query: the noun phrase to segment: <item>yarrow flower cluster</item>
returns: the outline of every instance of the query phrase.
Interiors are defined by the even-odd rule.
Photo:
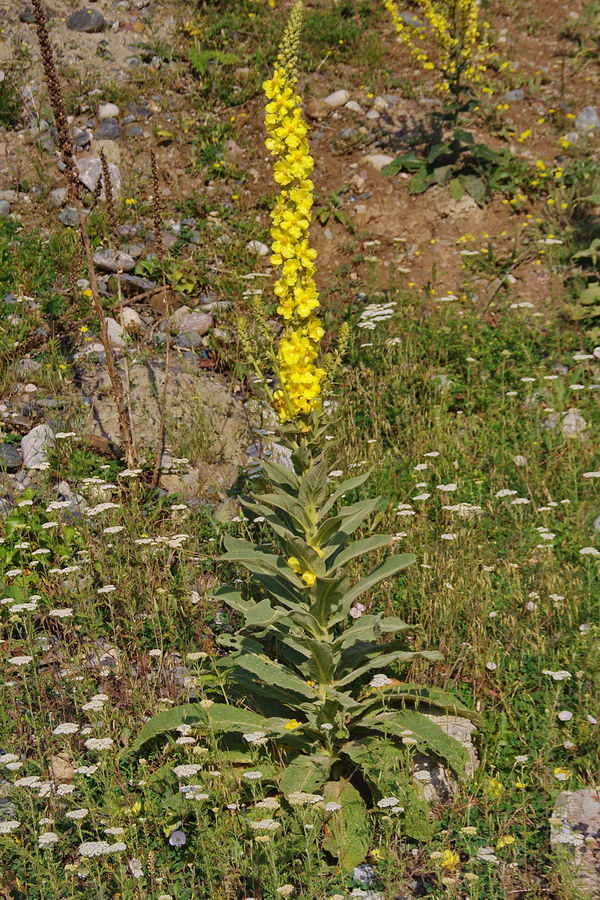
[[[479,21],[479,3],[475,0],[416,0],[425,23],[416,16],[401,13],[395,0],[385,0],[385,5],[392,18],[399,39],[406,45],[416,62],[426,71],[438,70],[442,79],[435,87],[444,94],[453,94],[457,99],[464,85],[479,83],[486,68],[486,62],[489,57],[488,29],[490,23]],[[437,50],[437,59],[432,58],[429,48],[433,43]]]
[[[278,313],[284,318],[285,330],[277,349],[280,389],[275,392],[274,402],[280,421],[285,422],[307,415],[320,408],[321,382],[326,372],[315,363],[324,331],[314,311],[320,306],[314,279],[316,251],[309,246],[308,233],[310,226],[314,187],[310,177],[314,164],[307,140],[308,127],[302,113],[301,99],[296,92],[297,74],[297,52],[302,16],[302,4],[298,2],[292,11],[272,76],[263,86],[267,99],[265,122],[268,135],[265,146],[275,158],[274,179],[282,189],[272,213],[272,264],[282,268],[274,289],[279,300]]]

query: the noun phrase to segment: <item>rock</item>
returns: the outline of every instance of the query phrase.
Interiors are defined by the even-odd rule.
[[[92,154],[99,157],[101,152],[103,153],[108,163],[111,163],[116,166],[119,167],[121,163],[121,150],[119,145],[116,141],[110,140],[97,140],[93,139],[89,149]]]
[[[26,435],[21,439],[21,449],[23,460],[23,465],[25,469],[42,469],[46,468],[48,462],[46,448],[54,443],[54,432],[50,426],[45,424],[41,424],[36,426]]]
[[[246,248],[248,251],[260,257],[266,257],[270,252],[270,248],[265,244],[256,240],[252,240],[247,243]]]
[[[138,119],[146,119],[151,117],[153,113],[146,105],[134,102],[130,103],[127,109],[128,113]]]
[[[0,190],[0,200],[6,201],[10,203],[17,203],[19,199],[19,193],[14,190],[10,189],[8,190]]]
[[[126,306],[123,310],[121,318],[121,323],[126,332],[133,334],[136,334],[142,331],[145,326],[142,318],[136,310]]]
[[[198,333],[190,331],[178,333],[176,340],[178,346],[184,349],[193,350],[203,346],[203,339]]]
[[[75,160],[79,179],[92,193],[95,192],[97,184],[102,175],[102,165],[99,157],[86,157],[88,158]],[[113,195],[116,198],[120,195],[122,184],[121,174],[116,164],[112,162],[108,162],[109,177],[110,177]],[[104,188],[101,193],[101,199],[105,199]]]
[[[586,106],[581,109],[575,120],[575,127],[577,132],[585,134],[590,132],[596,129],[600,129],[600,117],[594,107],[590,106]]]
[[[157,283],[149,279],[139,276],[127,274],[114,274],[110,276],[109,283],[110,288],[115,292],[117,291],[117,280],[120,284],[122,293],[125,297],[130,297],[153,290],[158,287]],[[130,252],[129,256],[134,256]]]
[[[74,143],[76,152],[77,151],[85,150],[90,146],[92,138],[91,134],[87,131],[82,129],[77,129],[75,134]]]
[[[22,9],[19,14],[19,21],[25,24],[35,24],[35,16],[32,7],[28,6]]]
[[[192,332],[198,335],[205,335],[213,327],[214,323],[212,315],[208,313],[192,312],[182,316],[176,314],[182,311],[178,310],[171,320],[171,326],[173,329],[173,320],[177,317],[176,329],[179,334],[187,332]]]
[[[34,359],[24,358],[16,362],[13,370],[16,375],[20,378],[33,372],[39,372],[42,367],[40,363]]]
[[[145,133],[142,127],[136,124],[133,124],[128,127],[126,132],[128,137],[132,137],[133,138],[141,136]]]
[[[370,109],[366,116],[367,120],[378,120],[381,116],[380,112],[375,109]]]
[[[428,772],[429,779],[416,778],[415,780],[420,784],[424,794],[429,801],[445,802],[458,790],[458,785],[454,778],[438,759],[416,751],[413,758],[416,773]],[[471,736],[477,727],[470,721],[458,716],[426,714],[427,718],[444,730],[449,736],[454,738],[466,749],[468,757],[465,768],[465,773],[468,778],[472,777],[479,766],[479,762]]]
[[[121,348],[125,347],[124,329],[113,317],[107,317],[106,320],[109,340],[112,346],[117,348]]]
[[[52,190],[49,195],[49,198],[51,206],[57,209],[61,209],[66,202],[68,193],[66,188],[61,187]]]
[[[581,438],[587,427],[587,422],[579,412],[577,409],[570,409],[564,416],[561,426],[561,430],[563,435],[568,438]]]
[[[345,108],[357,113],[362,113],[363,110],[359,103],[353,100],[349,100],[345,105]]]
[[[314,99],[305,104],[304,110],[308,118],[318,120],[326,118],[332,110],[332,109],[324,100]]]
[[[513,89],[505,92],[502,99],[506,102],[514,102],[523,100],[525,97],[525,93],[523,89]]]
[[[354,881],[367,886],[371,886],[377,879],[377,874],[374,866],[364,863],[353,869],[352,876]]]
[[[329,109],[334,110],[346,104],[350,99],[350,93],[346,90],[338,90],[323,98],[322,101]]]
[[[160,479],[159,486],[169,494],[177,494],[187,498],[198,496],[202,482],[200,469],[194,468],[190,468],[185,474],[163,474]]]
[[[390,156],[386,154],[369,154],[363,158],[363,161],[379,172],[386,166],[393,162],[395,157]]]
[[[64,225],[68,227],[79,227],[79,218],[77,210],[73,207],[67,207],[61,211],[58,217],[59,221]]]
[[[600,896],[600,794],[597,788],[585,788],[574,792],[564,791],[556,799],[551,820],[550,843],[555,848],[561,847],[568,850],[573,862],[574,874],[578,883],[577,888],[588,893],[590,898]]]
[[[120,108],[116,104],[112,103],[105,103],[100,106],[98,110],[98,117],[100,120],[109,119],[115,119],[119,116],[120,112]]]
[[[0,444],[0,471],[4,470],[13,471],[20,469],[23,461],[22,454],[17,446],[10,444]]]
[[[122,137],[123,129],[115,118],[105,118],[95,132],[94,137],[95,140],[116,140]]]
[[[416,28],[423,28],[423,22],[418,16],[411,12],[406,11],[400,13],[400,17],[405,23],[411,27]]]
[[[112,249],[106,249],[95,252],[93,258],[95,266],[104,271],[113,273],[118,271],[127,272],[131,271],[135,266],[135,261],[130,255],[122,251],[116,251]]]
[[[103,31],[106,23],[104,17],[100,11],[96,9],[88,9],[75,10],[67,19],[67,28],[74,31],[86,33],[99,33]]]
[[[10,215],[11,211],[11,207],[9,202],[5,200],[0,200],[0,217],[6,217]]]
[[[73,779],[75,772],[74,767],[70,761],[68,751],[63,751],[50,758],[50,775],[53,782],[58,783],[70,783]]]

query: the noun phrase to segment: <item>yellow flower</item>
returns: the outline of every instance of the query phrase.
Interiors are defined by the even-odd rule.
[[[296,573],[299,573],[301,570],[301,565],[299,561],[296,557],[290,557],[287,561],[288,566]]]
[[[326,373],[315,363],[324,331],[315,315],[319,305],[319,298],[314,279],[316,251],[310,247],[308,238],[313,202],[313,184],[309,177],[314,165],[307,139],[308,128],[302,112],[302,102],[297,93],[296,49],[298,44],[302,15],[302,3],[293,7],[272,76],[263,86],[268,102],[265,107],[266,147],[275,158],[273,177],[282,190],[271,214],[273,223],[271,264],[282,269],[273,291],[279,300],[278,313],[284,319],[285,329],[277,349],[277,359],[280,388],[274,392],[274,406],[281,422],[297,420],[308,416],[321,408],[321,383]],[[316,577],[308,571],[301,575],[306,585],[312,586]],[[299,423],[302,430],[308,425]]]
[[[451,850],[447,849],[442,852],[440,865],[444,869],[452,871],[452,870],[456,869],[460,862],[460,857],[458,853]]]
[[[489,779],[487,787],[487,791],[490,796],[495,798],[499,798],[504,791],[504,787],[502,783],[496,778],[493,777]]]
[[[301,577],[304,582],[308,587],[312,587],[314,585],[316,578],[314,574],[310,571],[306,571]]]
[[[496,850],[499,850],[516,842],[514,836],[509,835],[505,835],[499,839],[496,845]]]
[[[135,205],[136,201],[135,198],[126,198],[125,200],[125,204],[128,206],[132,206]]]
[[[303,723],[295,719],[291,719],[283,726],[284,730],[291,731],[301,727]]]

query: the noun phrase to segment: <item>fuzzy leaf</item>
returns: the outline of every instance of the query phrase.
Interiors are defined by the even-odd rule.
[[[403,732],[410,731],[417,740],[419,749],[432,751],[438,756],[445,760],[458,775],[464,777],[466,764],[468,760],[467,752],[460,742],[450,736],[437,724],[433,722],[424,715],[413,710],[405,709],[393,712],[367,716],[356,722],[357,726],[368,728],[387,735],[402,736]]]
[[[311,700],[315,698],[315,691],[288,668],[267,658],[252,654],[242,654],[235,657],[235,664],[249,672],[269,685],[274,685],[282,689],[292,691]],[[289,698],[291,703],[293,698]]]
[[[332,758],[324,755],[299,755],[293,759],[283,772],[280,781],[280,789],[285,797],[294,792],[305,792],[312,793],[319,790],[329,775],[332,763]]]
[[[356,584],[344,597],[344,607],[350,608],[351,604],[364,592],[371,589],[377,584],[383,580],[392,576],[416,561],[416,556],[413,554],[400,554],[388,558],[383,562],[367,576]]]
[[[261,465],[272,483],[294,496],[296,497],[300,482],[298,477],[292,469],[273,460],[266,460],[262,459]]]
[[[380,534],[382,535],[372,535],[367,538],[353,542],[350,546],[335,555],[330,556],[327,560],[327,568],[330,570],[336,567],[343,567],[350,561],[355,558],[362,555],[382,548],[390,543],[394,539],[392,535]]]
[[[333,493],[322,507],[320,511],[320,519],[327,515],[337,501],[345,494],[355,489],[363,484],[370,477],[371,471],[370,470],[359,475],[341,482]]]
[[[244,612],[246,626],[262,627],[274,623],[284,615],[283,611],[273,609],[268,599],[265,599],[252,605],[248,610]]]
[[[387,645],[376,645],[369,649],[377,654],[363,665],[356,667],[352,666],[351,671],[343,677],[336,679],[335,683],[336,687],[342,687],[350,684],[358,678],[370,671],[374,669],[382,669],[393,662],[408,662],[417,657],[423,657],[436,659],[441,659],[442,656],[434,651],[425,651],[419,652],[400,649],[387,653],[383,652]],[[352,662],[349,663],[344,660],[343,664],[340,668],[344,671]],[[360,655],[360,646],[356,654],[356,662]],[[430,654],[436,654],[433,658]]]
[[[135,752],[141,748],[144,743],[160,735],[175,730],[180,724],[205,724],[207,720],[206,710],[197,704],[185,704],[180,706],[168,709],[154,716],[145,723],[133,744],[127,748],[127,752]]]
[[[377,697],[365,705],[365,712],[369,713],[381,707],[389,707],[396,702],[408,703],[417,707],[421,705],[438,714],[440,710],[451,715],[458,716],[468,719],[478,725],[482,724],[482,717],[474,711],[463,705],[451,694],[434,687],[430,687],[409,683],[399,683],[390,686],[379,692]]]
[[[324,826],[323,848],[337,858],[340,867],[345,873],[358,865],[364,860],[369,849],[370,837],[369,821],[365,804],[357,790],[345,778],[338,781],[331,781],[324,784],[323,793],[326,803],[333,802],[340,804],[341,808],[328,816]]]
[[[309,507],[316,510],[323,502],[327,495],[327,468],[324,460],[319,463],[311,467],[306,474],[302,477],[298,494],[298,501],[304,507]]]

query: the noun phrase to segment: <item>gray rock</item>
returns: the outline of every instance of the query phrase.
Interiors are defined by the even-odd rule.
[[[132,137],[133,138],[142,136],[145,133],[142,127],[136,124],[133,124],[128,127],[126,132],[128,137]]]
[[[34,359],[25,358],[18,360],[14,367],[14,373],[20,378],[26,375],[30,375],[31,373],[40,371],[42,367],[40,363]]]
[[[72,207],[67,207],[60,211],[58,218],[59,222],[65,226],[74,228],[79,226],[79,216],[76,208]]]
[[[525,97],[525,93],[523,89],[515,89],[507,91],[504,95],[502,99],[507,102],[513,102],[523,100]]]
[[[45,468],[48,462],[46,448],[54,443],[54,433],[51,427],[45,424],[41,424],[36,426],[26,435],[22,438],[21,445],[21,450],[23,458],[23,464],[25,469],[41,469]]]
[[[112,346],[121,349],[125,346],[125,334],[124,329],[113,317],[107,317],[106,321],[109,340]]]
[[[158,287],[157,283],[149,279],[140,276],[124,274],[115,274],[110,276],[109,284],[112,290],[117,291],[116,281],[120,281],[122,293],[125,297],[129,297],[146,292]]]
[[[22,9],[19,14],[19,21],[25,24],[35,24],[35,16],[32,7],[28,6]]]
[[[10,215],[11,211],[11,207],[9,202],[5,200],[0,200],[0,217],[6,217]]]
[[[87,8],[75,11],[67,18],[67,28],[74,31],[86,33],[99,33],[103,31],[106,23],[103,15],[99,10]]]
[[[78,129],[75,135],[74,143],[76,151],[86,149],[90,145],[92,138],[91,134],[87,131],[82,129]]]
[[[68,193],[66,188],[62,187],[51,190],[49,196],[50,204],[57,209],[61,209],[64,205],[67,199],[67,195]]]
[[[119,116],[120,112],[120,108],[115,104],[110,102],[101,105],[98,110],[98,117],[100,120],[109,119],[115,119]]]
[[[555,802],[551,822],[550,843],[555,849],[562,848],[568,851],[573,863],[574,873],[578,889],[587,892],[591,898],[600,896],[600,798],[600,794],[597,788],[585,788],[574,792],[565,791],[560,794]]]
[[[345,105],[345,108],[357,113],[362,113],[363,110],[359,103],[353,100],[349,100]]]
[[[355,882],[368,886],[372,885],[376,879],[377,875],[374,866],[364,863],[353,869],[352,876]]]
[[[94,264],[101,270],[114,273],[118,271],[127,272],[131,271],[135,266],[135,261],[130,255],[122,251],[117,251],[108,248],[95,252],[93,258]]]
[[[590,106],[586,106],[581,109],[575,120],[575,127],[577,132],[585,134],[597,129],[600,129],[600,117],[594,107]]]
[[[0,200],[6,201],[10,203],[17,203],[19,199],[19,195],[17,191],[10,189],[6,190],[0,190]]]
[[[142,256],[145,249],[143,245],[137,244],[127,244],[124,249],[132,258],[137,259]]]
[[[350,100],[350,93],[346,90],[337,90],[321,100],[325,105],[331,109],[336,109],[342,106]]]
[[[400,17],[405,23],[411,27],[416,28],[423,28],[423,22],[418,16],[411,12],[406,11],[400,13]]]
[[[185,332],[180,332],[176,338],[178,346],[182,348],[191,350],[199,348],[203,344],[203,340],[199,333],[191,331],[187,331]]]
[[[247,243],[246,248],[248,251],[260,257],[264,257],[268,255],[270,251],[269,247],[265,244],[256,240],[252,240]]]
[[[123,129],[115,118],[106,118],[101,123],[94,133],[94,140],[116,140],[122,137]]]
[[[152,111],[145,105],[134,102],[129,105],[127,112],[131,115],[138,119],[146,119],[152,117]]]
[[[92,193],[95,192],[97,184],[102,175],[102,165],[99,157],[90,157],[83,159],[77,159],[76,164],[79,179]],[[120,172],[118,167],[115,163],[108,162],[109,177],[110,177],[113,195],[115,198],[119,197],[122,187],[122,181]],[[101,193],[101,199],[105,199],[104,188]]]
[[[577,409],[570,409],[564,416],[561,426],[561,430],[564,436],[570,438],[581,438],[587,427],[587,423],[586,421]]]
[[[23,460],[21,451],[16,446],[9,444],[0,444],[0,471],[6,469],[4,470],[14,471],[20,469]]]

